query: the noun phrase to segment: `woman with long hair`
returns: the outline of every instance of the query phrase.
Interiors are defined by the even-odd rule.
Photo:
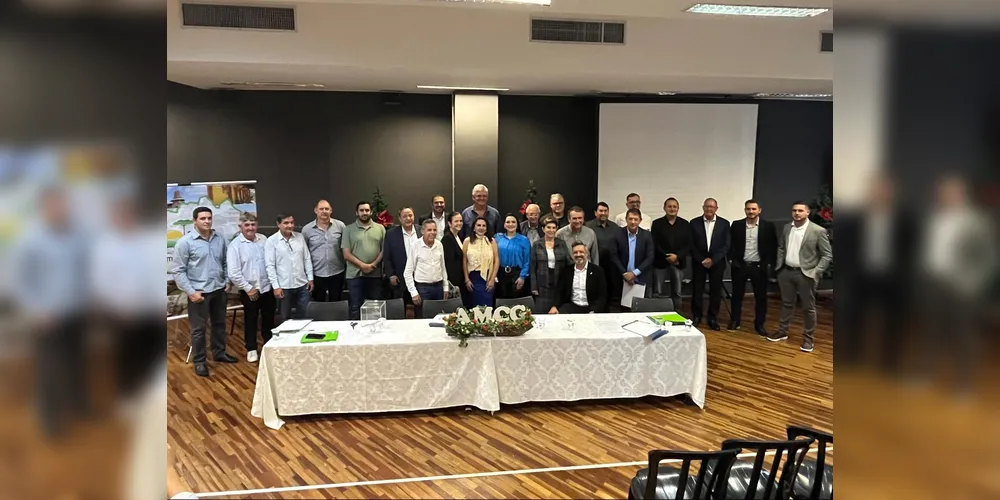
[[[458,212],[452,212],[446,216],[446,227],[439,228],[439,232],[444,232],[441,239],[448,279],[454,290],[459,290],[464,304],[469,305],[469,293],[465,286],[464,258],[463,244],[459,235],[463,227],[463,221],[462,214]]]
[[[559,279],[559,275],[572,263],[569,251],[564,241],[556,237],[558,223],[555,218],[546,217],[542,222],[545,237],[535,241],[531,248],[530,265],[530,279],[531,291],[535,298],[535,313],[542,314],[546,313],[559,302],[557,286]]]
[[[488,221],[483,217],[479,217],[473,222],[471,235],[463,243],[465,287],[471,294],[469,306],[493,306],[493,296],[499,264],[498,252],[496,243],[488,233]]]
[[[519,222],[516,216],[512,214],[506,214],[504,221],[503,232],[498,232],[495,237],[496,245],[498,249],[499,267],[496,295],[497,298],[517,298],[526,295],[527,289],[526,284],[529,274],[531,246],[530,242],[526,236],[519,233]]]

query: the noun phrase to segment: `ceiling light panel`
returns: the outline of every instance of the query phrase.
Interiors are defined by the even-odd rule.
[[[830,9],[822,8],[786,7],[776,6],[727,5],[715,4],[703,4],[699,3],[694,5],[686,10],[686,12],[704,14],[761,17],[779,17],[794,18],[813,17],[828,12]]]
[[[551,0],[435,0],[438,1],[446,1],[459,3],[480,4],[505,4],[524,5],[547,6],[551,5]]]

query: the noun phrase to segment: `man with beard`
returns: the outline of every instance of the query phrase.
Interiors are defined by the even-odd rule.
[[[341,246],[347,264],[346,279],[348,285],[350,314],[352,319],[360,319],[360,307],[366,299],[375,300],[380,298],[382,273],[379,265],[383,258],[382,247],[385,236],[385,229],[382,225],[373,223],[371,219],[372,212],[370,202],[362,201],[356,205],[357,221],[345,228]]]
[[[595,264],[589,262],[587,245],[581,242],[574,242],[572,248],[572,253],[574,264],[571,272],[567,270],[560,274],[559,285],[558,306],[554,305],[549,309],[549,314],[584,314],[594,312],[599,313],[606,312],[607,306],[607,281],[601,268]]]
[[[608,290],[610,301],[620,297],[620,293],[622,286],[620,279],[612,265],[610,255],[616,248],[615,243],[617,234],[623,230],[609,220],[610,208],[605,202],[599,202],[594,211],[595,218],[586,222],[585,226],[593,230],[597,239],[598,259],[608,282]]]
[[[445,230],[447,223],[446,202],[445,197],[441,195],[435,195],[432,199],[432,212],[423,215],[418,219],[417,224],[420,228],[423,228],[423,223],[427,220],[433,220],[438,230],[437,240],[441,240],[443,236],[447,231]]]

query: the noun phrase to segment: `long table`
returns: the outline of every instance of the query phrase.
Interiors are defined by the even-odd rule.
[[[654,341],[622,329],[623,324],[647,316],[643,314],[625,313],[621,314],[536,316],[538,321],[533,329],[520,337],[470,338],[467,347],[460,348],[458,339],[446,335],[444,328],[430,326],[430,320],[408,320],[388,321],[380,332],[351,326],[349,322],[313,322],[303,331],[274,337],[262,348],[251,414],[262,419],[269,428],[279,429],[284,423],[280,416],[405,411],[470,406],[492,412],[500,409],[500,405],[536,401],[567,401],[689,394],[693,402],[703,408],[707,381],[707,353],[704,335],[694,327],[668,327],[669,334]],[[321,332],[339,330],[339,339],[333,342],[302,344],[300,339],[308,330]]]

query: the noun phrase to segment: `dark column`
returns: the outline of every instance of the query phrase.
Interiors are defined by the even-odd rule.
[[[508,207],[498,207],[499,196],[498,179],[498,131],[499,127],[498,98],[496,94],[488,93],[456,93],[453,97],[453,192],[450,200],[455,210],[460,211],[471,204],[471,189],[477,184],[485,184],[489,190],[490,203],[503,213]]]

